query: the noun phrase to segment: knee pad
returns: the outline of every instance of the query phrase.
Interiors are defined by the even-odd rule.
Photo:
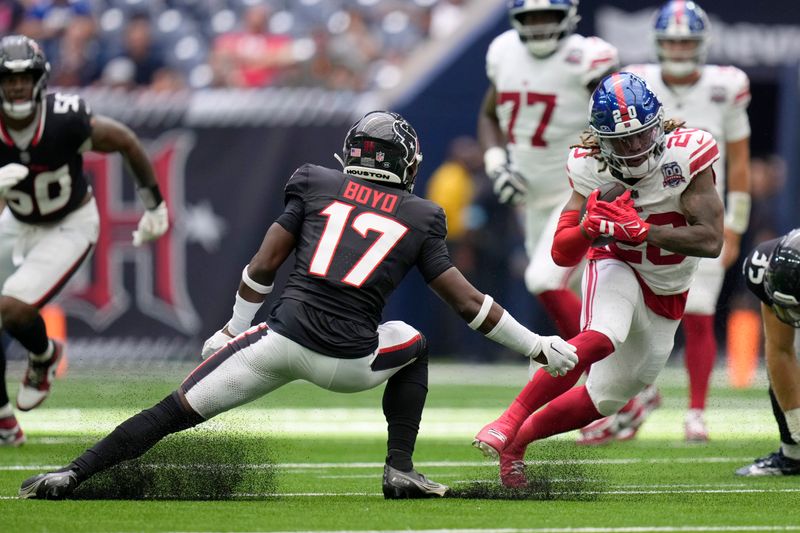
[[[618,412],[626,405],[630,398],[627,398],[620,395],[612,395],[607,392],[603,393],[587,386],[587,392],[594,405],[598,412],[604,416],[609,416]]]

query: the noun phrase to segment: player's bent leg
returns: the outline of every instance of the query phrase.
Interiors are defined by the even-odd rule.
[[[72,213],[56,225],[37,229],[35,233],[26,238],[16,251],[23,257],[22,264],[4,281],[0,301],[0,318],[6,331],[20,342],[29,352],[29,365],[17,399],[17,407],[21,410],[30,410],[41,404],[49,395],[53,375],[64,350],[48,339],[45,324],[38,311],[62,289],[89,255],[97,238],[99,225],[96,207],[93,200]],[[0,264],[4,263],[5,248],[0,247]],[[0,240],[6,235],[0,232]]]
[[[603,415],[598,411],[593,400],[588,394],[585,386],[572,388],[527,419],[518,432],[514,440],[500,455],[500,478],[503,485],[509,488],[524,488],[527,484],[527,479],[525,475],[524,460],[526,447],[532,442],[582,427],[592,421],[599,418]]]
[[[22,344],[28,351],[28,365],[22,382],[19,388],[16,400],[17,408],[23,411],[28,411],[38,406],[48,397],[58,364],[63,354],[63,348],[59,343],[48,339],[45,324],[36,307],[11,296],[3,295],[0,299],[0,319],[5,330]]]
[[[80,484],[91,476],[123,461],[139,457],[167,435],[190,428],[206,420],[191,409],[182,397],[181,391],[175,391],[153,407],[145,410],[123,422],[113,431],[62,469],[30,477],[23,482],[19,490],[19,498],[46,499],[61,499],[69,497]]]
[[[191,408],[206,419],[254,400],[298,378],[293,375],[290,348],[298,345],[270,330],[265,323],[261,323],[242,333],[205,360],[188,375],[180,386],[180,390]]]

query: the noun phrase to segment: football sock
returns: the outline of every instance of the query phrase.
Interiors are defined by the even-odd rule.
[[[581,302],[577,295],[571,291],[567,290],[550,290],[538,294],[539,301],[541,302],[547,313],[555,322],[561,336],[566,339],[574,337],[580,332],[580,328]]]
[[[614,351],[613,345],[608,337],[598,332],[589,330],[580,333],[575,337],[570,339],[569,343],[575,346],[579,360],[574,369],[568,372],[565,376],[553,377],[542,369],[538,370],[531,381],[530,380],[501,417],[517,428],[535,411],[574,386],[580,377],[592,364],[605,358]]]
[[[796,444],[792,444],[782,443],[781,446],[781,450],[784,456],[788,457],[795,460],[800,460],[800,445]]]
[[[685,365],[688,371],[690,391],[690,397],[689,408],[703,410],[705,406],[710,380],[717,354],[717,344],[714,331],[714,317],[710,315],[687,314],[683,316],[682,325],[685,338]]]
[[[52,353],[52,349],[49,340],[47,336],[45,323],[41,316],[37,313],[35,320],[26,324],[22,324],[11,322],[4,324],[6,331],[12,336],[26,349],[30,352],[32,360],[46,360]]]
[[[0,405],[4,405],[9,403],[9,399],[8,395],[6,382],[5,378],[6,368],[6,364],[5,349],[2,343],[2,340],[0,340]]]
[[[119,425],[109,434],[73,461],[67,468],[74,470],[80,482],[99,472],[123,461],[139,457],[167,435],[190,428],[204,421],[203,417],[182,407],[177,390],[151,408],[142,411]]]
[[[798,445],[799,443],[792,439],[791,433],[788,427],[785,416],[771,387],[770,386],[769,391],[774,417],[778,425],[781,443],[787,444]]]
[[[423,408],[425,403],[428,389],[428,367],[427,350],[418,359],[395,374],[388,380],[384,391],[382,405],[388,428],[388,439],[387,443],[388,455],[385,461],[392,467],[402,471],[409,471],[413,469],[413,463],[412,459]]]
[[[580,428],[602,417],[594,405],[585,386],[576,387],[562,394],[525,421],[517,433],[512,446],[523,448],[533,441]]]

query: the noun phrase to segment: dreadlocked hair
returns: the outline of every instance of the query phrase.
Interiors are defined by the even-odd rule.
[[[572,145],[569,148],[579,148],[590,152],[586,155],[594,158],[602,163],[606,163],[600,152],[599,142],[591,130],[584,130],[580,135],[580,143]],[[663,125],[665,134],[670,133],[684,126],[686,121],[670,118],[665,120]],[[597,170],[603,171],[604,167]]]

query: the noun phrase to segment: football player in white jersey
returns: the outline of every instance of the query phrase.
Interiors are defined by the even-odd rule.
[[[704,412],[709,384],[717,353],[717,345],[714,330],[714,314],[726,270],[735,262],[739,254],[740,238],[747,228],[750,208],[749,146],[750,126],[746,110],[750,100],[749,81],[747,75],[736,67],[704,64],[710,35],[709,20],[702,8],[692,1],[671,0],[660,8],[655,17],[654,34],[659,64],[631,65],[623,70],[638,74],[658,96],[664,106],[666,116],[685,121],[687,125],[709,131],[719,143],[720,158],[723,163],[715,166],[717,191],[727,200],[723,253],[717,258],[701,260],[690,293],[682,325],[685,341],[685,364],[689,378],[689,407],[685,419],[685,439],[690,442],[705,442],[708,438]],[[617,439],[631,439],[649,413],[657,406],[660,399],[656,388],[651,388],[638,395],[613,419],[601,420],[584,429],[578,442],[584,444],[601,444]]]
[[[675,334],[685,307],[689,288],[700,257],[717,257],[723,244],[723,204],[715,188],[712,164],[720,157],[714,138],[704,130],[679,128],[674,121],[664,122],[662,104],[641,78],[623,71],[605,78],[593,93],[590,114],[591,131],[569,155],[566,169],[573,192],[562,211],[551,252],[557,265],[577,265],[588,252],[589,262],[583,274],[582,331],[568,342],[577,348],[579,362],[566,376],[554,378],[538,370],[502,416],[482,429],[473,444],[488,455],[500,456],[501,480],[506,487],[526,487],[524,450],[530,442],[585,426],[589,422],[617,412],[636,394],[655,380],[670,355]],[[622,183],[627,190],[612,202],[598,201],[599,186],[609,183]],[[592,367],[585,385],[572,388],[588,367]],[[601,245],[599,238],[614,238]],[[584,204],[586,208],[582,219],[579,211]]]
[[[500,203],[525,204],[526,249],[530,262],[525,274],[526,287],[537,296],[563,336],[570,337],[578,333],[580,299],[566,287],[575,268],[558,267],[550,256],[550,249],[561,206],[569,195],[569,187],[563,176],[568,148],[586,126],[585,103],[600,78],[618,68],[617,50],[597,37],[587,38],[573,33],[579,18],[577,14],[578,0],[512,0],[509,4],[510,23],[514,27],[495,38],[487,51],[486,70],[491,84],[486,93],[478,120],[478,136],[484,151],[485,171],[492,178]]]

